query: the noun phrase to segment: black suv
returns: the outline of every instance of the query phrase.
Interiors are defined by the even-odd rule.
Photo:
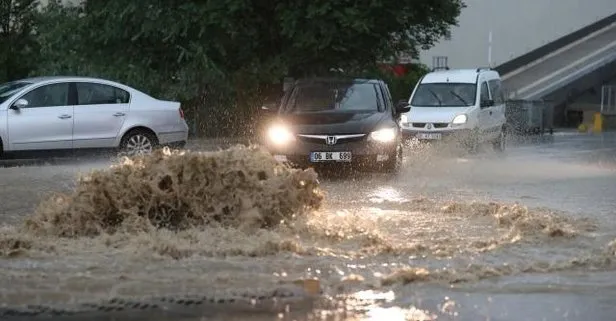
[[[387,172],[397,171],[402,161],[402,139],[398,120],[401,113],[409,112],[410,108],[406,100],[394,105],[387,85],[382,80],[370,79],[313,78],[296,80],[285,93],[278,104],[261,107],[263,111],[272,114],[263,134],[263,143],[274,156],[281,161],[286,161],[300,167],[331,163],[352,165],[373,166]]]

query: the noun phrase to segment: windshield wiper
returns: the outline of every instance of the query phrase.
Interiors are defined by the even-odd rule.
[[[466,106],[470,105],[458,94],[453,91],[450,91],[450,93],[460,100],[465,106]]]
[[[442,102],[438,96],[433,90],[429,89],[426,89],[435,97],[439,104],[439,106],[442,106]]]

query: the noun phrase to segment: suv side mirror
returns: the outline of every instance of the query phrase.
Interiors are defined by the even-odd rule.
[[[397,114],[406,113],[410,111],[411,107],[407,100],[400,100],[397,104],[395,108],[395,110]]]
[[[10,109],[14,110],[18,110],[22,108],[27,107],[29,103],[26,99],[18,99],[15,103],[10,106]]]
[[[487,100],[485,100],[481,101],[480,107],[483,108],[491,107],[494,106],[494,101],[489,99]]]

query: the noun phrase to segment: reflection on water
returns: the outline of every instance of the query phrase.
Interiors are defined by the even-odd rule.
[[[371,192],[370,192],[368,196],[370,201],[376,203],[381,203],[385,201],[394,202],[402,202],[407,200],[400,191],[392,186],[380,186],[376,188]]]
[[[418,308],[412,305],[406,307],[395,303],[395,295],[393,291],[388,291],[384,292],[371,290],[364,290],[347,295],[344,300],[345,304],[345,310],[353,316],[350,320],[367,321],[432,321],[437,320],[438,316],[437,314],[428,310]],[[453,301],[447,300],[439,314],[450,314],[451,307],[456,305]]]
[[[430,321],[437,320],[437,315],[433,314],[428,311],[421,310],[414,307],[409,308],[405,309],[398,307],[390,307],[388,308],[374,308],[368,311],[367,316],[364,320],[369,321],[381,321],[385,320],[398,321]]]

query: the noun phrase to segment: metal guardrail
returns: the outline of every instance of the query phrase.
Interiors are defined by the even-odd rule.
[[[506,101],[506,113],[507,123],[512,131],[517,134],[543,134],[546,132],[553,133],[554,107],[551,102],[543,100],[532,100],[510,99]]]

